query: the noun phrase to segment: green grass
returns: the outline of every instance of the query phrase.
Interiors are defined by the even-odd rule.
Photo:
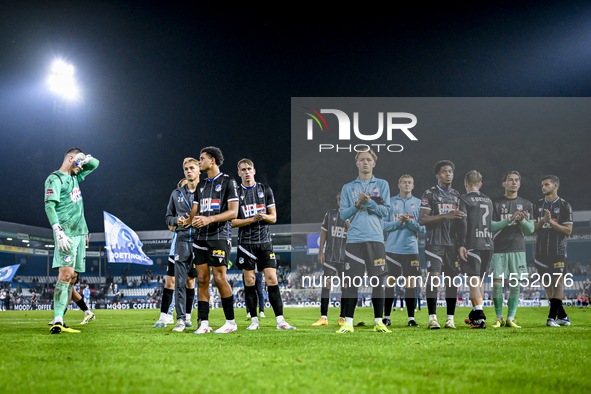
[[[293,392],[332,393],[427,392],[431,393],[482,392],[586,392],[590,386],[587,372],[591,366],[591,309],[566,308],[573,323],[570,327],[551,328],[543,326],[548,308],[519,308],[517,322],[523,326],[521,330],[507,329],[470,330],[463,322],[470,308],[458,308],[456,314],[456,330],[445,329],[430,331],[426,329],[427,313],[426,308],[416,314],[420,329],[406,328],[406,312],[392,312],[393,327],[390,335],[373,332],[373,312],[371,308],[357,308],[355,320],[368,322],[368,327],[357,327],[354,333],[343,335],[335,334],[338,310],[330,309],[330,326],[310,327],[319,317],[319,308],[285,308],[287,321],[299,328],[295,331],[277,331],[271,308],[267,312],[268,318],[261,319],[261,330],[248,333],[244,310],[236,310],[239,332],[225,335],[193,335],[192,330],[184,333],[171,333],[172,325],[162,329],[151,329],[158,316],[158,310],[96,311],[97,319],[86,326],[79,326],[82,316],[81,311],[68,311],[65,323],[82,330],[80,334],[50,335],[47,323],[52,317],[52,311],[0,312],[0,393],[72,393],[76,392],[157,393],[220,393]],[[223,313],[219,309],[211,312],[210,321],[214,330],[223,324]],[[445,308],[438,308],[440,322],[445,321]],[[492,324],[494,308],[484,308]]]

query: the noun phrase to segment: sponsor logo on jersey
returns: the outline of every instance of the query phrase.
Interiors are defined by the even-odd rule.
[[[342,238],[346,238],[347,231],[344,227],[336,226],[331,226],[331,235],[334,237]]]
[[[445,213],[447,213],[454,210],[457,210],[457,208],[455,205],[451,204],[438,204],[440,214]]]
[[[219,256],[224,257],[225,257],[225,251],[221,250],[213,250],[212,255],[215,257]]]
[[[263,192],[259,192],[258,195],[259,198],[263,198],[264,197],[264,193]]]
[[[483,229],[485,230],[480,230],[476,229],[475,232],[475,237],[478,238],[488,238],[492,236],[491,233],[488,228]]]
[[[265,210],[265,206],[261,204],[260,205],[252,204],[247,204],[249,205],[242,206],[242,212],[245,218],[251,217],[256,215],[257,213],[262,212]]]
[[[411,266],[419,266],[420,264],[419,260],[412,260],[411,262]]]
[[[66,255],[65,257],[64,255],[64,261],[67,263],[71,262],[71,257],[70,255]]]
[[[71,198],[72,202],[76,203],[82,199],[81,192],[80,188],[78,187],[76,188],[74,188],[70,193]]]
[[[218,199],[204,198],[200,200],[200,212],[202,213],[211,211],[215,210],[219,210],[220,206],[220,200]]]
[[[215,191],[219,192],[220,191],[221,191],[222,186],[220,185],[222,184],[218,184],[217,186],[216,184]]]
[[[373,263],[374,263],[374,266],[378,266],[385,265],[386,261],[385,259],[375,259]]]
[[[275,259],[276,258],[275,253],[271,253],[269,256],[269,259]]]
[[[557,262],[555,263],[554,264],[554,268],[563,268],[565,267],[565,263],[563,262]]]
[[[54,191],[51,189],[47,189],[46,194],[46,196],[50,196],[54,194]]]

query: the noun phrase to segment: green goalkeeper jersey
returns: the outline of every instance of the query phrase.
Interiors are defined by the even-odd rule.
[[[79,183],[91,172],[98,167],[99,161],[93,158],[88,164],[84,165],[83,169],[78,175],[67,175],[60,171],[56,171],[49,175],[45,182],[45,204],[54,202],[57,219],[48,214],[49,220],[51,225],[59,223],[68,237],[79,236],[88,233],[88,230],[84,215],[84,211],[82,195],[80,190]]]

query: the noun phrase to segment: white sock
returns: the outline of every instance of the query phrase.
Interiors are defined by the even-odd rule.
[[[437,320],[437,315],[435,314],[430,314],[429,317],[429,321],[436,320]]]
[[[416,319],[413,317],[408,317],[408,321],[413,321]]]
[[[327,316],[323,315],[323,316],[320,317],[324,319],[327,320]]]
[[[389,314],[388,316],[384,316],[384,319],[390,319],[390,318]]]
[[[280,316],[276,316],[277,325],[278,324],[285,322],[285,320],[283,316],[284,315],[278,315]]]
[[[502,319],[503,319],[503,315],[497,315],[497,318]]]
[[[507,321],[511,321],[514,320],[514,317],[510,316],[507,318]]]
[[[483,305],[474,305],[473,308],[473,310],[477,311],[478,310],[482,311],[483,309]]]
[[[59,323],[59,324],[63,325],[63,317],[55,317],[54,321],[54,325]]]
[[[86,316],[87,315],[88,315],[92,313],[90,309],[89,309],[84,312]]]
[[[186,316],[185,320],[187,321],[191,321],[191,314],[186,314]]]
[[[226,323],[234,325],[236,325],[236,323],[235,319],[231,320],[226,320]]]
[[[167,314],[166,313],[162,313],[162,311],[160,315],[160,320],[165,320],[167,318]]]
[[[447,315],[447,320],[453,320],[454,319],[454,315]]]
[[[205,327],[209,328],[209,324],[208,320],[202,320],[201,322],[201,326],[199,327]]]
[[[353,318],[351,318],[345,317],[346,323],[350,324],[352,327],[353,323]]]
[[[380,318],[375,318],[375,325],[377,325],[381,323],[382,323],[382,319]]]
[[[259,323],[258,319],[257,317],[253,317],[251,321],[251,324],[255,324],[258,325]]]

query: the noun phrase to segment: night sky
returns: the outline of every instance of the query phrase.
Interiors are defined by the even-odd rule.
[[[258,170],[257,180],[267,183],[277,192],[279,224],[289,221],[290,145],[290,97],[435,97],[458,96],[491,97],[587,97],[591,92],[591,6],[588,2],[537,2],[533,5],[515,5],[510,2],[472,8],[453,6],[361,10],[340,4],[340,10],[309,3],[288,4],[288,11],[251,7],[225,9],[179,2],[21,1],[0,7],[0,160],[3,178],[0,217],[2,221],[49,227],[43,205],[43,183],[48,174],[59,168],[64,152],[74,145],[102,160],[99,168],[81,184],[90,232],[103,232],[102,210],[112,213],[136,230],[165,230],[164,218],[167,201],[182,173],[182,158],[197,155],[203,146],[220,146],[227,160],[221,170],[237,177],[235,163],[244,156],[253,159]],[[83,100],[68,105],[67,114],[54,112],[54,97],[45,83],[54,57],[73,63]],[[590,182],[587,172],[561,174],[561,183]],[[591,201],[583,196],[568,196],[575,210],[591,209]],[[530,144],[532,135],[515,136],[517,143]],[[590,136],[578,143],[589,146]],[[588,158],[580,166],[590,168]]]

